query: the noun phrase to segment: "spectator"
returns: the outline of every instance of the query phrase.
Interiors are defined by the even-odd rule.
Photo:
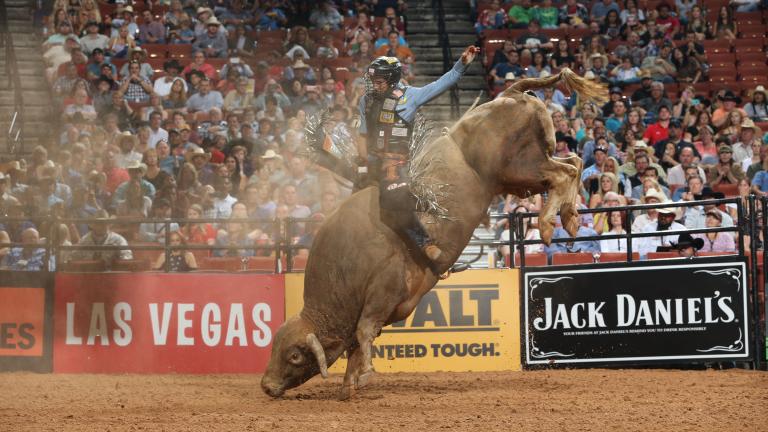
[[[388,35],[388,40],[387,44],[382,46],[376,50],[375,55],[378,56],[385,56],[396,57],[403,63],[411,63],[414,61],[415,57],[414,53],[406,46],[399,45],[399,33],[395,31],[391,31]]]
[[[658,171],[655,167],[649,166],[635,176],[643,180],[641,182],[632,188],[631,195],[632,199],[636,201],[642,201],[642,197],[644,197],[647,192],[649,184],[653,185],[653,189],[660,191],[664,194],[665,198],[670,196],[670,192],[668,188],[660,183],[661,181]],[[659,202],[663,201],[661,198]]]
[[[708,168],[707,173],[707,181],[710,186],[714,187],[723,184],[737,184],[739,180],[745,178],[745,174],[742,170],[740,165],[733,160],[733,151],[731,146],[726,144],[719,147],[718,152],[719,158],[717,163]]]
[[[734,137],[733,152],[733,158],[735,162],[741,164],[744,160],[751,159],[753,155],[753,144],[757,144],[757,148],[759,148],[760,141],[758,137],[762,134],[761,129],[755,125],[753,121],[748,118],[745,118],[740,125],[740,130],[738,136]]]
[[[153,90],[152,84],[150,80],[140,74],[141,66],[139,62],[134,60],[129,63],[129,72],[120,83],[119,91],[124,97],[126,101],[141,102],[148,102]]]
[[[537,218],[533,217],[525,217],[521,219],[523,226],[524,240],[541,240],[539,229],[537,227]],[[508,226],[501,232],[500,240],[508,244],[500,247],[499,246],[499,251],[505,259],[511,255],[509,244],[510,238],[510,230]],[[525,254],[540,253],[544,251],[544,247],[543,243],[524,245]],[[513,212],[523,214],[527,213],[530,211],[522,204],[514,208]],[[517,245],[513,245],[516,255],[517,253]]]
[[[136,47],[136,43],[130,32],[128,25],[122,25],[117,34],[112,36],[108,44],[107,49],[113,58],[126,58],[129,52]]]
[[[475,27],[477,33],[479,34],[488,29],[500,29],[505,28],[508,21],[507,13],[500,7],[500,0],[493,0],[488,8],[484,9],[478,17]]]
[[[677,251],[678,255],[683,258],[692,258],[696,256],[698,250],[702,249],[704,242],[701,238],[693,238],[689,233],[684,233],[679,236],[677,243],[672,243],[672,248]]]
[[[193,253],[186,249],[187,243],[183,235],[178,231],[172,231],[169,236],[170,247],[174,249],[170,250],[168,265],[168,271],[173,272],[187,272],[197,269],[196,259]],[[153,267],[156,270],[164,270],[166,262],[166,254],[163,250],[156,260]]]
[[[718,147],[713,138],[713,129],[707,126],[700,130],[700,140],[694,142],[695,149],[701,156],[701,162],[705,164],[711,164],[716,163],[718,156]]]
[[[576,253],[581,252],[596,253],[600,253],[600,245],[598,240],[587,240],[575,241],[571,241],[560,243],[553,243],[549,246],[544,248],[547,255],[551,258],[553,254],[560,253]],[[576,237],[596,237],[599,235],[592,229],[584,225],[584,217],[582,216]],[[553,233],[552,239],[561,239],[572,238],[568,232],[563,228],[558,217],[556,223],[557,225]]]
[[[531,0],[512,0],[513,6],[509,8],[508,17],[509,27],[515,29],[522,29],[527,27],[531,17]]]
[[[228,219],[232,213],[232,207],[237,201],[237,199],[230,195],[232,184],[229,177],[217,177],[214,181],[213,185],[215,190],[214,201],[213,199],[214,218]]]
[[[142,43],[159,44],[165,44],[165,28],[161,21],[155,21],[152,11],[148,9],[142,12],[143,23],[139,25],[138,41]]]
[[[607,213],[608,229],[600,235],[622,235],[626,234],[624,216],[625,213],[618,211],[611,211]],[[618,239],[612,239],[600,240],[599,244],[601,253],[614,252],[627,252],[627,238],[620,238]]]
[[[539,21],[543,29],[556,29],[559,27],[558,23],[559,13],[558,9],[552,6],[552,0],[541,0],[541,4],[533,7],[530,11],[530,17]]]
[[[495,85],[503,85],[507,74],[512,73],[517,77],[523,75],[524,71],[519,62],[519,56],[516,51],[512,51],[506,55],[505,58],[495,65],[490,71],[490,75],[493,80]]]
[[[711,39],[714,33],[711,23],[703,16],[702,7],[698,5],[694,5],[691,9],[690,14],[685,29],[686,33],[693,33],[696,41],[701,41],[707,39]]]
[[[107,49],[109,42],[109,38],[105,35],[99,33],[99,24],[94,21],[89,21],[85,26],[87,34],[80,38],[80,45],[84,54],[91,55],[94,50],[98,48],[102,52]]]
[[[722,95],[718,95],[718,99],[722,104],[712,112],[711,121],[713,126],[720,128],[726,127],[731,115],[732,111],[739,111],[743,118],[748,116],[745,111],[738,107],[742,102],[741,98],[737,96],[730,90],[726,90]]]
[[[178,28],[184,19],[190,20],[188,14],[183,10],[183,6],[181,0],[171,0],[170,3],[169,10],[164,17],[164,21],[169,27],[174,28]]]
[[[119,137],[117,137],[116,142],[120,152],[116,154],[115,158],[117,166],[121,168],[128,169],[129,166],[136,166],[141,163],[142,158],[142,154],[136,151],[135,148],[138,142],[137,136],[132,134],[129,130],[121,133]]]
[[[702,168],[694,164],[694,150],[690,147],[683,147],[679,153],[679,160],[680,164],[670,169],[668,173],[668,184],[671,185],[680,186],[686,183],[685,169],[694,168],[698,174],[698,176],[703,179],[706,178],[706,174]]]
[[[170,222],[172,214],[172,204],[167,198],[157,198],[154,202],[151,208],[151,219],[161,219],[169,222],[150,222],[141,223],[139,227],[139,238],[143,241],[148,242],[165,243],[166,233],[166,229],[171,233],[179,230],[178,223],[174,222]]]
[[[701,229],[706,227],[706,222],[705,218],[706,213],[712,211],[716,212],[721,216],[720,220],[723,227],[733,227],[734,223],[729,214],[718,209],[716,204],[707,204],[705,205],[693,205],[685,209],[685,226],[689,229]],[[700,193],[689,193],[683,197],[685,201],[701,201],[717,199],[723,199],[725,195],[720,192],[715,192],[709,186],[701,187]],[[690,178],[695,182],[701,180],[696,177]],[[696,188],[692,184],[690,187]]]
[[[557,46],[550,58],[550,65],[553,70],[568,67],[573,69],[576,63],[576,59],[573,54],[567,38],[563,38],[558,41]],[[514,42],[510,41],[512,44],[513,49],[514,47]]]
[[[242,0],[232,0],[227,9],[219,15],[228,33],[234,33],[236,26],[241,25],[248,31],[252,30],[253,28],[254,17],[250,11],[244,10]]]
[[[28,228],[21,232],[21,242],[25,245],[20,247],[12,247],[7,254],[2,259],[0,263],[0,268],[4,270],[19,271],[40,271],[45,270],[45,265],[46,249],[38,246],[40,246],[40,240],[38,231],[34,228]],[[54,257],[51,256],[48,270],[55,271]]]
[[[566,0],[565,5],[561,6],[559,10],[559,20],[561,28],[586,28],[589,21],[589,10],[582,4],[577,2],[577,0]]]
[[[177,59],[171,59],[164,62],[163,68],[165,75],[155,80],[153,89],[154,93],[162,97],[168,96],[170,94],[172,86],[176,80],[181,80],[184,91],[186,91],[187,87],[186,83],[179,75],[182,68]]]
[[[697,248],[705,252],[734,252],[736,248],[733,235],[727,232],[715,232],[711,233],[694,234],[694,238],[702,240],[701,247]],[[722,227],[723,217],[719,211],[713,210],[706,211],[705,222],[707,228],[718,228]]]
[[[195,112],[200,111],[207,112],[214,108],[221,109],[223,106],[223,99],[220,92],[211,89],[211,81],[207,78],[200,81],[199,92],[191,96],[187,101],[186,107],[189,112]]]
[[[99,210],[95,212],[93,221],[89,225],[89,232],[82,237],[78,243],[81,246],[114,246],[114,249],[100,250],[75,250],[71,255],[71,260],[91,260],[104,262],[107,269],[111,269],[117,260],[129,260],[134,259],[131,250],[127,247],[128,243],[124,237],[112,231],[110,220],[115,219],[110,216],[106,210]]]
[[[96,119],[97,113],[93,105],[88,102],[88,92],[81,88],[79,89],[75,89],[74,94],[74,103],[67,105],[62,115],[64,121],[71,121],[76,114],[79,114],[84,121],[92,121]]]
[[[550,50],[554,48],[554,45],[546,35],[540,32],[540,26],[538,20],[529,20],[527,28],[527,32],[519,37],[516,42],[517,46],[523,48],[523,53],[527,51],[531,55],[540,49],[545,50]]]
[[[229,76],[231,70],[236,70],[239,76],[247,78],[251,78],[254,77],[254,73],[250,66],[244,62],[243,62],[237,57],[232,57],[222,68],[219,74],[219,78],[223,79]]]
[[[751,101],[744,105],[744,110],[748,117],[754,121],[768,121],[768,111],[767,94],[764,86],[758,85],[755,89],[751,91]]]
[[[149,212],[152,206],[152,201],[149,197],[144,195],[139,182],[131,182],[126,189],[125,195],[125,199],[121,200],[116,203],[116,212],[117,216],[121,216],[145,218],[149,216]]]
[[[591,182],[598,180],[602,172],[605,161],[607,157],[608,149],[607,147],[596,145],[593,152],[595,161],[594,163],[583,170],[581,180],[584,185],[585,189],[589,190],[591,187]]]
[[[610,76],[612,77],[611,81],[615,84],[620,85],[624,85],[636,83],[640,81],[639,75],[640,69],[633,65],[632,62],[631,57],[627,55],[621,59],[621,63],[610,71]]]
[[[309,21],[313,28],[327,30],[337,30],[341,29],[343,22],[343,18],[336,8],[334,2],[330,0],[324,0],[310,13]]]
[[[614,11],[618,14],[620,11],[618,4],[613,0],[603,0],[593,3],[590,13],[590,20],[599,24],[601,24],[604,22],[605,18],[609,11]]]
[[[254,106],[254,98],[253,93],[247,91],[248,79],[244,77],[240,77],[235,85],[235,89],[228,92],[223,101],[223,110],[230,112],[243,113],[245,108]]]
[[[657,7],[658,15],[655,20],[659,31],[663,32],[666,38],[674,38],[679,32],[681,24],[677,16],[670,14],[671,9],[669,4],[662,2]]]
[[[199,53],[204,53],[206,57],[215,57],[222,58],[226,57],[228,45],[226,38],[219,30],[221,24],[215,17],[211,17],[205,22],[207,29],[206,33],[199,36],[193,45],[193,51],[196,55]],[[197,60],[197,56],[195,56],[195,60]],[[210,75],[206,74],[210,79]]]
[[[738,30],[737,23],[734,21],[728,6],[722,5],[719,10],[713,29],[716,38],[721,39],[725,39],[732,41],[737,38]]]
[[[685,231],[685,226],[675,222],[676,212],[674,208],[665,207],[657,210],[658,215],[656,221],[647,222],[640,231],[642,233],[651,233],[656,232],[661,235],[653,237],[642,237],[635,240],[637,243],[632,248],[637,251],[644,260],[649,252],[656,252],[659,247],[670,247],[678,241],[678,235],[663,235],[663,231]]]
[[[276,2],[261,2],[261,8],[255,11],[255,15],[256,27],[266,30],[271,31],[277,30],[285,26],[288,20],[287,19],[284,11],[277,6]]]
[[[662,101],[657,102],[658,106],[656,113],[657,120],[656,123],[649,125],[643,135],[643,139],[647,141],[649,145],[653,146],[658,142],[669,138],[669,129],[671,118],[670,106]],[[654,104],[649,104],[648,107],[652,109]],[[665,98],[663,99],[667,101],[669,101]]]
[[[681,48],[675,48],[672,52],[672,63],[675,67],[677,71],[676,80],[682,83],[690,83],[695,84],[701,79],[703,72],[702,68],[698,61],[694,58],[689,56]]]
[[[286,50],[285,56],[293,60],[297,60],[297,54],[302,56],[305,60],[310,58],[310,53],[316,53],[316,46],[310,37],[307,29],[302,26],[296,26],[291,33],[290,37],[284,46],[285,52]]]

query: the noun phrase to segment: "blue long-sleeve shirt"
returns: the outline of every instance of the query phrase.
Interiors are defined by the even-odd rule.
[[[463,65],[460,60],[456,62],[451,70],[447,72],[437,80],[423,87],[406,87],[402,99],[395,109],[399,116],[404,120],[409,123],[414,121],[418,109],[423,105],[429,102],[456,84],[467,69],[469,65]],[[361,122],[358,130],[361,135],[367,135],[367,126],[365,118],[366,95],[360,99],[359,108]]]
[[[550,257],[556,253],[581,252],[588,252],[592,253],[601,251],[599,242],[595,240],[587,241],[581,241],[577,240],[572,243],[553,243],[549,246],[545,247],[545,251]],[[598,234],[591,228],[580,226],[576,238],[580,237],[597,236]],[[552,239],[571,238],[570,234],[562,227],[557,227],[553,233]]]

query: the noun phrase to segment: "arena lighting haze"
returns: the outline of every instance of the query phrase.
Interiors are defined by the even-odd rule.
[[[719,297],[720,293],[716,291],[714,297],[695,298],[657,299],[652,302],[645,300],[636,301],[631,294],[616,294],[617,320],[615,327],[671,325],[675,324],[711,324],[732,322],[736,317],[731,305],[734,300],[730,297]],[[601,310],[607,302],[589,302],[575,303],[569,308],[564,304],[553,304],[552,297],[545,297],[544,302],[544,317],[536,317],[532,323],[537,330],[561,329],[608,328]]]

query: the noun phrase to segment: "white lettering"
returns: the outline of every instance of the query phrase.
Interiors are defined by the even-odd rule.
[[[184,303],[177,304],[177,318],[178,322],[177,331],[177,346],[190,346],[194,345],[194,338],[186,336],[186,330],[192,328],[192,320],[186,317],[187,314],[194,311],[194,304]]]
[[[202,338],[205,345],[211,347],[218,345],[221,339],[221,311],[218,305],[214,303],[207,303],[202,310],[202,322],[201,324]]]
[[[225,346],[232,346],[234,339],[239,339],[239,346],[248,346],[245,325],[243,306],[241,303],[235,303],[231,305],[227,331],[225,342]]]
[[[68,302],[66,305],[66,332],[65,345],[82,345],[82,337],[74,335],[74,321],[75,303]]]
[[[630,325],[634,321],[635,311],[635,302],[631,295],[623,294],[617,294],[617,327],[625,327]]]
[[[731,297],[723,297],[718,299],[717,303],[720,310],[727,316],[721,322],[727,323],[732,322],[735,318],[735,314],[733,310],[729,304],[727,304],[731,302]]]
[[[635,324],[637,326],[641,325],[641,321],[645,321],[645,325],[650,326],[654,325],[652,316],[648,302],[645,300],[641,300],[637,315],[637,320]]]
[[[655,302],[655,313],[657,325],[662,323],[667,324],[671,324],[671,299],[661,300],[657,299]]]
[[[266,323],[271,321],[271,309],[269,305],[265,303],[257,303],[253,308],[252,313],[252,317],[254,324],[257,328],[252,331],[252,339],[255,346],[260,347],[267,347],[271,341],[272,335],[270,327]]]
[[[167,338],[170,320],[173,304],[171,303],[163,303],[162,323],[159,322],[158,311],[158,303],[150,303],[149,305],[154,344],[162,346],[166,345]]]
[[[687,298],[688,310],[688,324],[697,324],[702,322],[697,315],[700,311],[699,303],[700,304],[702,299],[696,298]]]
[[[98,303],[93,303],[92,306],[91,317],[87,342],[87,345],[94,345],[96,337],[100,337],[100,344],[103,346],[109,346],[109,340],[107,331],[106,316],[104,304],[100,302]]]
[[[130,304],[123,302],[118,302],[113,309],[113,318],[118,328],[113,330],[113,339],[116,345],[121,346],[126,346],[130,344],[132,339],[132,330],[127,322],[132,320],[132,310]]]

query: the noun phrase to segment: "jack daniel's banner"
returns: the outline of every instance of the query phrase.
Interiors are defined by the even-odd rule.
[[[596,364],[698,361],[720,359],[748,359],[750,355],[748,324],[748,302],[747,270],[744,262],[706,259],[660,263],[639,263],[634,266],[583,268],[562,271],[528,272],[524,273],[526,365],[562,364],[571,366]]]

